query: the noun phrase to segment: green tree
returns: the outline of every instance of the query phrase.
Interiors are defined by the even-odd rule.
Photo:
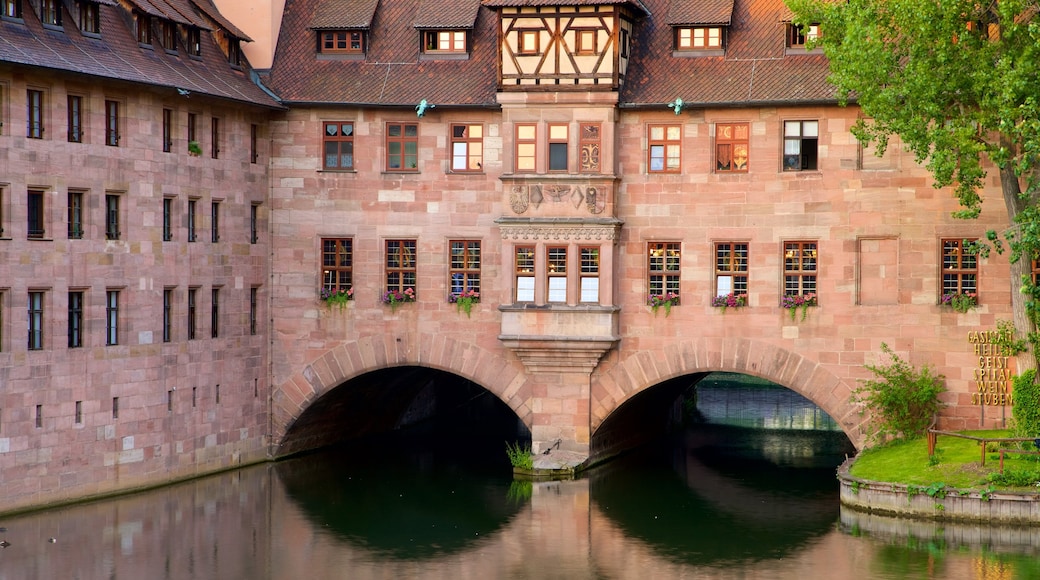
[[[955,216],[972,219],[980,213],[981,193],[988,167],[997,169],[1011,227],[1005,232],[987,232],[987,240],[976,248],[984,257],[992,249],[1008,253],[1012,266],[1012,301],[1015,328],[1034,345],[1032,357],[1019,357],[1019,369],[1036,367],[1037,323],[1040,318],[1040,292],[1030,277],[1030,260],[1040,253],[1040,211],[1037,207],[1037,163],[1040,150],[1040,4],[1037,0],[847,0],[786,0],[799,24],[820,24],[819,44],[830,61],[831,82],[838,88],[840,103],[855,102],[865,115],[852,130],[861,142],[873,144],[881,155],[894,134],[931,171],[936,187],[952,186],[962,206]]]

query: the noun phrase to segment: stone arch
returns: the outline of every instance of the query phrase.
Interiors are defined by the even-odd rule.
[[[702,338],[694,340],[678,341],[659,350],[635,352],[624,357],[606,372],[595,376],[592,385],[590,429],[593,435],[608,417],[634,395],[670,379],[684,375],[717,371],[737,372],[762,378],[784,386],[811,400],[837,422],[857,449],[862,449],[865,443],[865,434],[861,426],[864,420],[859,408],[849,400],[854,389],[850,379],[840,377],[819,361],[766,341],[744,338]]]
[[[351,379],[370,372],[393,367],[412,366],[424,367],[449,372],[476,383],[489,391],[510,407],[525,424],[531,426],[531,410],[526,401],[520,398],[518,391],[526,379],[519,364],[506,360],[499,355],[472,342],[462,341],[434,333],[422,333],[405,339],[387,335],[375,335],[341,343],[312,360],[275,388],[272,395],[271,428],[272,453],[276,456],[287,454],[282,446],[293,425],[312,404],[331,390]]]

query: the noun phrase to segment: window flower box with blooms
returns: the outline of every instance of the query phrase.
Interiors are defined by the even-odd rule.
[[[747,306],[747,294],[729,293],[729,294],[717,296],[712,299],[712,307],[721,308],[724,313],[727,308],[735,308]]]
[[[789,311],[792,320],[795,320],[797,312],[800,308],[802,313],[801,320],[806,319],[808,307],[817,305],[817,300],[815,292],[797,295],[785,295],[782,297],[781,306]]]
[[[384,293],[382,299],[383,303],[390,306],[391,310],[395,311],[400,304],[408,302],[413,302],[416,300],[414,288],[407,288],[403,291],[393,290],[389,290]]]
[[[467,289],[459,293],[451,293],[448,297],[448,302],[455,304],[459,312],[463,311],[470,317],[473,304],[480,302],[480,293],[473,289]]]
[[[673,306],[679,305],[680,301],[678,293],[668,292],[664,294],[652,294],[648,296],[647,303],[651,308],[655,316],[659,308],[664,307],[667,316],[670,315],[670,311]]]
[[[326,306],[330,308],[334,305],[338,305],[341,310],[345,307],[347,302],[353,300],[353,288],[334,290],[322,286],[319,293],[319,297],[321,301],[325,302]]]
[[[961,293],[947,293],[942,295],[940,305],[952,307],[956,312],[965,313],[978,305],[977,298],[977,294],[972,292],[963,292]]]

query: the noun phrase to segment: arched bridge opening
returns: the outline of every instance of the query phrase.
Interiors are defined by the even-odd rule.
[[[281,457],[346,442],[412,434],[424,444],[451,446],[463,452],[483,453],[486,447],[504,455],[503,441],[530,442],[530,432],[513,410],[492,393],[477,383],[449,372],[418,366],[398,366],[371,371],[346,380],[314,400],[287,429],[274,454]]]

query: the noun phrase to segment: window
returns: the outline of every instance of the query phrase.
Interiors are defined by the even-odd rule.
[[[28,350],[41,350],[43,347],[44,299],[44,292],[40,291],[30,291],[28,294]]]
[[[585,303],[599,303],[599,284],[600,250],[598,247],[582,247],[579,249],[580,255],[580,302]]]
[[[187,327],[188,340],[194,340],[196,337],[197,307],[197,288],[189,288],[187,297],[188,301],[187,316],[188,314]]]
[[[649,125],[648,152],[649,157],[648,162],[649,172],[679,173],[681,164],[681,139],[682,133],[680,125]]]
[[[534,172],[536,169],[536,124],[516,124],[516,172]]]
[[[27,195],[27,237],[30,239],[42,239],[45,235],[45,217],[44,192],[37,190],[28,190]]]
[[[215,338],[219,337],[219,304],[220,288],[211,288],[211,337]]]
[[[258,310],[258,287],[251,287],[249,295],[249,331],[250,335],[257,335]]]
[[[256,164],[258,159],[258,124],[250,124],[250,164]]]
[[[417,171],[418,125],[414,123],[388,123],[386,140],[387,154],[387,162],[386,166],[388,171]]]
[[[336,31],[324,31],[319,33],[320,42],[319,49],[321,53],[347,53],[362,54],[364,51],[364,35],[363,31],[353,31],[340,30]]]
[[[82,401],[75,401],[75,415],[74,419],[76,424],[83,424]]]
[[[177,30],[175,22],[168,20],[162,20],[160,26],[160,30],[161,36],[160,41],[163,48],[168,51],[175,52],[176,50],[176,30]]]
[[[39,90],[27,89],[27,130],[26,137],[33,139],[43,139],[44,125],[43,92]]]
[[[352,238],[332,238],[330,239],[322,239],[322,287],[331,293],[352,289]]]
[[[120,215],[119,211],[120,199],[120,195],[106,194],[105,199],[105,205],[106,211],[105,215],[106,233],[106,239],[111,240],[116,240],[120,239]]]
[[[172,314],[173,292],[173,288],[164,288],[163,293],[163,302],[162,339],[164,343],[169,343],[172,339]]]
[[[219,159],[220,147],[219,148],[220,141],[220,122],[219,118],[213,117],[211,120],[211,158],[215,159]]]
[[[198,142],[197,133],[197,114],[189,112],[187,118],[187,136],[189,151],[190,153],[193,142],[197,146]]]
[[[196,218],[197,200],[192,199],[188,201],[187,223],[188,231],[188,242],[195,242],[197,238],[196,233]]]
[[[575,29],[575,54],[580,55],[594,55],[598,53],[597,36],[597,29]]]
[[[450,262],[449,266],[450,282],[450,293],[456,296],[467,290],[471,290],[480,293],[481,246],[480,241],[472,241],[452,240],[450,244]]]
[[[548,247],[546,250],[546,264],[547,286],[548,291],[547,302],[564,303],[567,301],[567,247]]]
[[[81,31],[88,33],[96,34],[100,33],[99,7],[96,2],[84,0],[79,3],[79,14],[80,18],[79,23]]]
[[[977,294],[978,267],[977,256],[965,250],[966,244],[975,240],[953,239],[941,239],[942,253],[941,259],[942,267],[942,295],[955,294]]]
[[[40,5],[40,19],[43,24],[50,25],[61,26],[61,6],[62,4],[60,0],[41,0]]]
[[[482,170],[482,144],[483,126],[479,124],[452,124],[451,129],[451,170],[456,172],[477,171]]]
[[[819,24],[812,24],[807,27],[791,23],[787,25],[787,46],[791,48],[800,47],[804,47],[808,41],[813,41],[819,37]]]
[[[680,28],[676,29],[676,50],[682,51],[691,50],[718,49],[722,47],[722,28],[718,27],[695,27],[691,28]]]
[[[534,252],[535,248],[531,246],[519,246],[515,248],[515,254],[516,302],[533,302],[535,289],[535,267]]]
[[[219,230],[220,202],[214,201],[211,204],[211,243],[217,243],[220,239]]]
[[[119,397],[112,397],[112,405],[111,409],[112,413],[112,419],[119,419]]]
[[[67,95],[67,102],[68,133],[67,138],[69,142],[82,143],[83,139],[83,98],[78,95]]]
[[[11,18],[22,18],[21,5],[21,0],[2,0],[3,16]]]
[[[255,245],[258,241],[259,209],[260,205],[255,203],[250,205],[250,243]]]
[[[540,53],[539,42],[540,30],[518,30],[518,53],[521,55],[536,55]]]
[[[69,191],[67,195],[68,203],[67,211],[68,215],[67,233],[69,239],[82,239],[84,231],[83,213],[84,207],[84,193],[80,191]]]
[[[163,241],[171,241],[173,238],[173,198],[165,197],[162,202],[163,208],[162,237]]]
[[[466,52],[466,35],[465,31],[447,31],[426,31],[422,33],[423,37],[423,51],[428,53],[433,52],[441,52],[462,53]]]
[[[172,149],[173,117],[173,110],[164,107],[162,115],[162,150],[169,153]]]
[[[747,172],[749,129],[747,124],[717,124],[716,129],[715,159],[716,172]]]
[[[152,41],[151,36],[150,16],[140,12],[134,12],[135,26],[137,40],[139,44],[150,45]]]
[[[654,296],[665,296],[669,294],[680,295],[680,287],[681,244],[676,242],[649,242],[648,247],[648,279],[649,295]]]
[[[817,271],[818,267],[817,250],[817,242],[811,241],[784,242],[784,295],[791,296],[797,296],[817,293]]]
[[[336,170],[353,170],[353,146],[354,134],[352,122],[325,122],[323,139],[324,151],[323,169]]]
[[[83,346],[82,338],[84,293],[81,291],[68,292],[68,348],[77,348]]]
[[[568,141],[569,127],[564,124],[549,124],[548,128],[549,136],[548,148],[549,152],[549,171],[565,172],[568,168]]]
[[[790,171],[813,170],[817,169],[818,131],[818,121],[784,121],[784,144],[783,171]]]
[[[410,288],[415,291],[417,274],[416,253],[416,240],[386,240],[386,290],[402,292]]]
[[[106,122],[106,145],[111,146],[119,146],[120,139],[119,114],[119,102],[111,100],[105,100]]]
[[[583,173],[598,173],[600,170],[601,126],[597,123],[581,123],[579,127],[580,171]]]
[[[106,345],[119,345],[119,301],[120,291],[116,290],[106,290]]]
[[[729,294],[748,295],[748,244],[736,242],[716,242],[715,247],[715,296],[725,296]]]
[[[198,28],[193,26],[188,28],[186,34],[187,40],[186,44],[189,55],[197,57],[201,55],[201,30]]]

